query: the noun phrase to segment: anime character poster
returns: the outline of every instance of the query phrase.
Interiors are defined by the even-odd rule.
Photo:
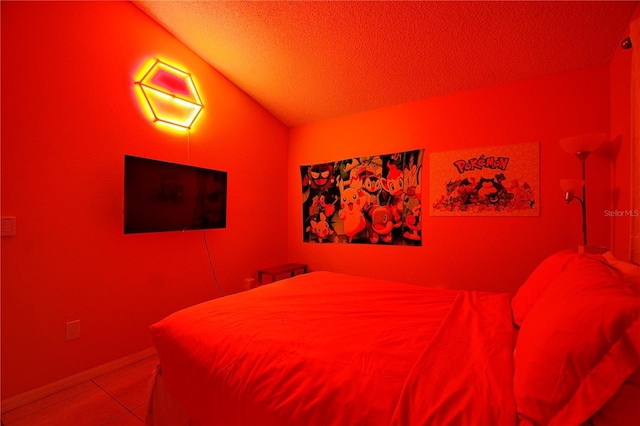
[[[430,216],[540,216],[539,168],[539,143],[529,143],[493,147],[489,147],[434,153],[431,154],[430,173]]]
[[[313,243],[344,243],[406,245],[420,246],[422,239],[421,211],[422,197],[420,178],[424,149],[374,156],[353,158],[327,163],[301,166],[303,201],[303,241]]]

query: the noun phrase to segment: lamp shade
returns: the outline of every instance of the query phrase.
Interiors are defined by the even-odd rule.
[[[569,192],[573,194],[581,194],[585,182],[583,180],[573,179],[560,179],[560,185],[564,193]]]
[[[606,133],[590,133],[586,134],[578,135],[566,138],[559,141],[560,146],[567,152],[573,154],[580,152],[592,152],[600,146],[605,141],[606,137]]]

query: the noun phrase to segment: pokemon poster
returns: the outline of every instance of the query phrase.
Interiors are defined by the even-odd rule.
[[[540,168],[538,143],[521,144],[479,148],[435,153],[431,153],[430,174],[430,216],[540,216],[539,172]]]
[[[422,242],[421,205],[422,196],[420,181],[424,149],[390,154],[353,158],[344,160],[301,167],[303,202],[303,241],[313,243],[346,243],[420,246]]]

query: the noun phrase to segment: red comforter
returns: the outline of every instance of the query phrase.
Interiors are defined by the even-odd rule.
[[[446,425],[515,425],[515,408],[512,392],[512,321],[509,294],[444,290],[325,272],[315,272],[197,305],[174,314],[152,326],[152,332],[167,390],[197,425]]]

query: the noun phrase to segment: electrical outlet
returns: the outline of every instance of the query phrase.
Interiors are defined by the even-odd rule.
[[[74,320],[76,321],[71,321],[66,323],[66,341],[70,340],[77,339],[80,337],[80,320]]]

